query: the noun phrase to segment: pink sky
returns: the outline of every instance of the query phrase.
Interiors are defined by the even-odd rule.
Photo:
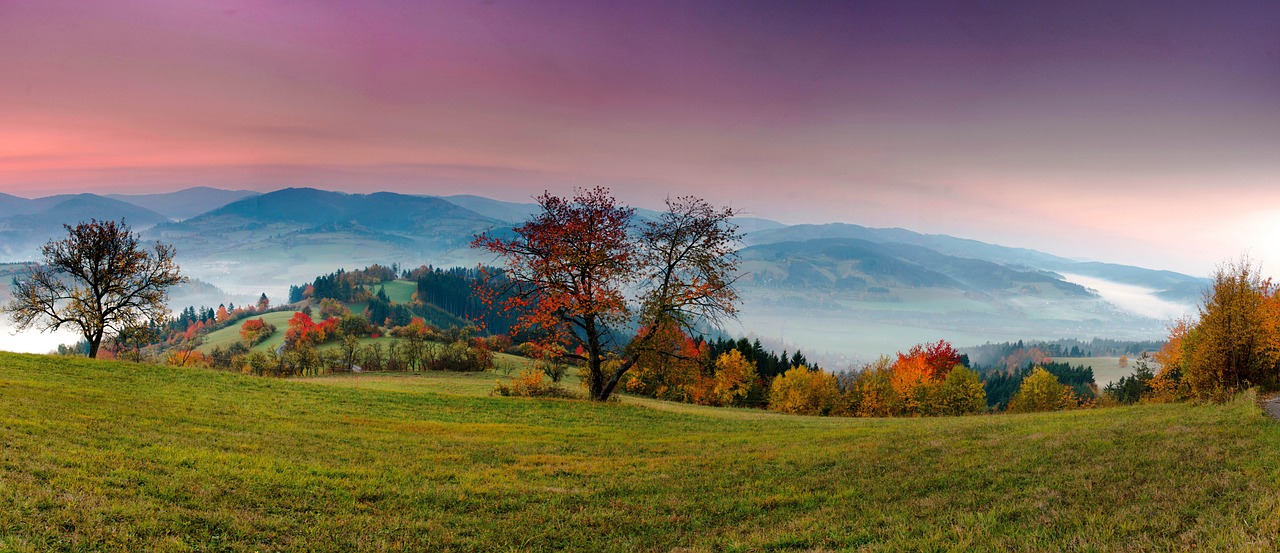
[[[913,2],[776,4],[763,2],[254,2],[17,0],[0,6],[0,191],[29,197],[66,192],[150,192],[204,185],[265,190],[294,186],[439,194],[474,193],[519,202],[544,189],[568,194],[574,186],[605,184],[628,201],[655,208],[665,195],[691,193],[787,223],[840,221],[950,234],[1075,256],[1204,274],[1217,262],[1247,251],[1280,271],[1280,3],[1240,1],[1229,10],[1204,2],[1021,2],[964,8]]]

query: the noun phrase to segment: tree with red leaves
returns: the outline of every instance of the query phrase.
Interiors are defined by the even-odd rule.
[[[490,234],[477,235],[472,246],[495,253],[505,266],[501,275],[487,275],[503,284],[478,287],[477,292],[488,305],[515,313],[519,318],[511,333],[527,332],[540,336],[536,344],[542,353],[557,352],[585,363],[587,385],[592,399],[607,400],[623,376],[651,348],[649,342],[661,333],[622,335],[622,328],[631,322],[644,329],[675,325],[691,331],[699,321],[715,321],[735,315],[737,296],[733,286],[737,265],[736,247],[740,239],[731,208],[717,209],[698,198],[684,197],[667,200],[667,211],[655,220],[636,223],[633,208],[619,204],[606,188],[582,189],[571,199],[545,193],[536,199],[542,210],[516,229],[514,238]]]

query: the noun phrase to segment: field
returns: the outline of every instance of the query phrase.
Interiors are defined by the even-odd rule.
[[[1280,521],[1280,425],[1264,417],[1248,395],[1224,406],[1158,405],[1034,415],[888,420],[823,419],[632,400],[608,403],[487,397],[497,374],[356,375],[299,380],[264,379],[200,370],[0,353],[0,551],[95,550],[202,551],[346,550],[719,551],[862,549],[869,550],[1275,550]]]
[[[417,285],[416,281],[398,280],[385,282],[369,289],[375,293],[380,287],[384,290],[389,300],[393,303],[408,303],[412,301],[414,295],[417,291]]]
[[[279,311],[264,314],[260,316],[265,322],[275,325],[277,330],[271,337],[254,346],[252,350],[262,351],[273,350],[283,344],[289,320],[298,312],[295,311]],[[236,323],[208,334],[196,350],[208,354],[213,348],[218,347],[226,348],[237,342],[243,341],[239,331],[245,320],[241,320]],[[260,318],[256,315],[248,318],[255,319]]]
[[[1085,366],[1093,369],[1095,380],[1100,389],[1112,382],[1132,374],[1135,369],[1136,356],[1129,356],[1127,367],[1119,367],[1119,357],[1056,357],[1051,359],[1056,362],[1066,363],[1072,366]],[[1159,366],[1153,362],[1149,363],[1153,371],[1159,371]]]

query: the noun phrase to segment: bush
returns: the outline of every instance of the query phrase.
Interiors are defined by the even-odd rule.
[[[571,392],[550,381],[542,371],[534,368],[526,368],[508,384],[498,381],[496,386],[491,395],[529,397],[573,397]]]
[[[251,347],[264,341],[274,334],[277,329],[275,325],[266,323],[264,319],[260,317],[256,319],[249,319],[244,322],[241,327],[240,334],[245,345]]]

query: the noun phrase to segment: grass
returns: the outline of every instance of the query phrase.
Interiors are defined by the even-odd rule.
[[[900,550],[1275,550],[1280,529],[1280,425],[1264,417],[1248,397],[1223,406],[1156,405],[1050,414],[931,419],[861,420],[798,417],[632,400],[615,403],[487,397],[496,374],[359,375],[280,381],[199,370],[0,353],[0,551],[93,550],[206,551],[356,550],[796,551],[833,549]]]
[[[411,303],[413,296],[417,291],[417,285],[416,281],[402,280],[393,280],[369,287],[370,291],[376,293],[379,288],[383,288],[389,300],[393,303]]]

